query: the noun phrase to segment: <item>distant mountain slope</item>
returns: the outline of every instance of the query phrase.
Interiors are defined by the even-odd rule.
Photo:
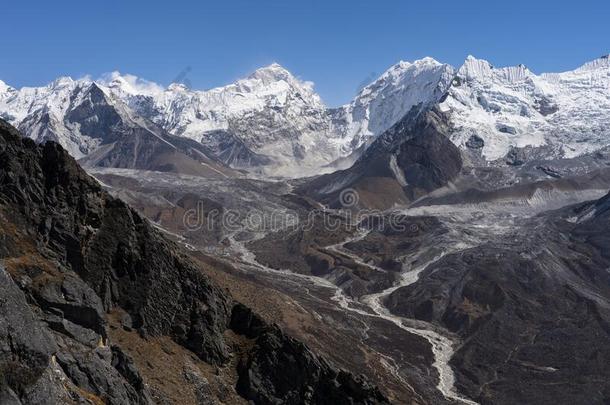
[[[16,130],[0,120],[0,353],[0,402],[14,404],[60,404],[245,403],[377,404],[388,402],[381,393],[361,378],[335,369],[276,327],[268,325],[248,308],[236,302],[212,283],[205,273],[147,221],[121,201],[111,197],[55,142],[47,142],[43,147],[21,137]],[[162,370],[154,366],[159,358],[163,359]]]
[[[141,92],[139,87],[132,86],[126,78],[117,73],[110,76],[104,84],[114,94],[123,100],[137,113],[150,119],[174,134],[201,142],[217,151],[218,155],[227,155],[227,151],[238,146],[251,154],[239,160],[233,153],[227,161],[237,167],[248,166],[251,162],[250,156],[256,154],[266,156],[277,164],[288,165],[320,165],[333,159],[336,154],[335,148],[327,142],[330,127],[324,106],[310,83],[300,81],[277,63],[257,70],[246,78],[229,85],[205,91],[195,91],[178,84],[171,85],[166,89],[150,92]],[[206,135],[215,131],[223,131],[224,140]]]
[[[508,157],[508,161],[515,162],[513,148],[542,148],[538,155],[546,158],[579,156],[607,146],[610,138],[610,60],[607,55],[570,72],[536,75],[523,65],[496,69],[489,62],[469,57],[458,71],[440,108],[448,114],[453,128],[451,136],[452,141],[461,148],[481,155],[486,161]]]
[[[297,191],[327,204],[334,208],[352,204],[352,201],[344,201],[346,192],[357,194],[358,201],[354,204],[366,208],[387,209],[396,205],[410,202],[436,189],[444,186],[459,174],[462,167],[461,153],[446,137],[448,130],[446,119],[441,112],[421,106],[412,109],[411,113],[376,139],[361,158],[350,168],[318,177],[299,187]]]
[[[341,138],[345,144],[343,148],[344,153],[350,153],[359,148],[387,130],[409,113],[413,107],[420,105],[432,105],[439,101],[448,89],[454,76],[454,68],[446,64],[442,64],[431,58],[425,58],[412,63],[402,61],[391,67],[376,80],[362,89],[351,103],[339,108],[332,113],[336,131],[341,134]]]
[[[36,142],[55,141],[66,146],[71,155],[82,159],[82,164],[106,167],[128,168],[175,172],[210,177],[237,176],[236,172],[217,160],[212,153],[199,143],[171,135],[153,123],[137,115],[120,101],[115,99],[105,90],[94,82],[63,79],[56,82],[52,86],[34,91],[30,89],[22,90],[10,103],[22,106],[19,115],[24,117],[18,127]]]
[[[16,90],[3,84],[0,88],[0,115],[38,141],[56,140],[78,159],[100,150],[89,162],[99,161],[98,153],[105,153],[104,139],[82,130],[81,126],[99,125],[98,131],[107,131],[114,123],[111,117],[86,117],[87,122],[79,122],[70,112],[77,107],[89,87],[94,86],[102,91],[111,104],[125,105],[121,109],[132,116],[145,118],[174,135],[201,143],[217,159],[236,168],[255,169],[266,166],[265,172],[293,177],[332,170],[334,162],[361,150],[378,135],[393,125],[416,104],[438,101],[451,81],[453,68],[428,58],[413,63],[401,62],[392,67],[377,80],[361,90],[352,103],[337,109],[328,109],[314,91],[311,83],[300,81],[277,63],[259,69],[246,78],[229,85],[205,91],[191,90],[180,84],[173,84],[166,88],[130,75],[112,73],[94,82],[87,79],[75,80],[64,77],[45,87]]]

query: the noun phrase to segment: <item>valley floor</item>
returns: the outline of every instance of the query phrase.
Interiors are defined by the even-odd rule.
[[[422,274],[432,272],[449,256],[459,256],[493,243],[510,247],[512,241],[518,241],[537,227],[537,215],[552,206],[556,208],[603,196],[606,190],[594,189],[585,192],[552,193],[523,200],[446,205],[427,205],[396,210],[392,213],[414,218],[430,217],[438,221],[437,228],[442,229],[425,247],[397,254],[392,258],[402,264],[391,283],[371,284],[365,293],[354,293],[340,276],[329,274],[314,275],[297,268],[271,266],[258,259],[274,252],[265,252],[256,242],[271,237],[265,233],[243,235],[238,232],[222,237],[217,249],[210,250],[210,242],[181,231],[175,222],[180,218],[167,221],[167,215],[151,209],[151,202],[140,207],[173,237],[181,242],[193,256],[208,266],[213,277],[239,300],[250,305],[268,320],[279,324],[286,330],[341,367],[368,375],[396,403],[478,403],[463,393],[463,383],[455,377],[453,357],[464,341],[464,337],[436,321],[402,315],[392,304],[393,296],[418,283]],[[390,272],[363,247],[375,235],[370,229],[361,229],[319,248],[324,251],[347,258],[358,266],[381,276]],[[130,190],[141,194],[130,196],[136,201],[143,202],[143,195],[167,195],[171,187],[146,178],[146,193],[132,184]],[[194,192],[199,195],[210,186],[202,183],[194,187],[181,183],[180,196]],[[277,191],[287,200],[286,190],[277,185]],[[125,181],[133,181],[134,177],[120,173]],[[225,192],[231,192],[232,185],[224,183]],[[107,176],[96,174],[103,181],[111,179]],[[115,187],[118,196],[125,192]],[[251,192],[261,193],[263,188]]]

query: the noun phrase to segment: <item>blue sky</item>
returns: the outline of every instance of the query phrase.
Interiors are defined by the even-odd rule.
[[[411,1],[388,0],[370,1],[346,0],[328,1],[253,0],[140,2],[136,1],[13,1],[0,5],[0,49],[0,79],[16,87],[45,84],[60,75],[79,77],[89,73],[95,77],[115,69],[167,85],[189,66],[187,77],[193,87],[203,89],[226,84],[261,66],[277,61],[300,78],[315,82],[317,90],[328,105],[337,105],[346,102],[354,95],[360,85],[399,60],[410,60],[431,56],[443,62],[460,65],[469,53],[499,66],[523,63],[536,72],[569,70],[610,51],[610,2],[581,0],[577,2],[558,1]]]

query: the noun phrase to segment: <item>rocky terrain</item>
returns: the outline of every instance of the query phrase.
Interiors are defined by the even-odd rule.
[[[417,283],[396,289],[385,299],[385,303],[394,314],[440,325],[462,337],[463,343],[450,362],[457,371],[457,385],[480,403],[603,403],[608,400],[609,388],[607,383],[609,351],[609,277],[607,259],[607,196],[595,202],[580,204],[552,212],[526,217],[507,215],[493,225],[486,219],[468,219],[482,229],[489,229],[488,239],[447,254],[427,267],[420,275]]]
[[[2,313],[0,320],[1,403],[19,404],[80,403],[262,403],[387,403],[386,397],[362,378],[336,368],[275,326],[267,323],[247,307],[235,301],[206,275],[206,270],[184,255],[174,243],[167,240],[147,221],[121,201],[109,196],[57,143],[47,142],[43,147],[21,137],[15,129],[2,122],[0,129],[0,205]]]
[[[349,170],[315,178],[275,182],[246,179],[209,179],[172,174],[98,168],[92,172],[112,193],[128,200],[197,256],[210,255],[231,267],[213,274],[216,280],[321,353],[348,369],[361,369],[397,402],[434,403],[565,403],[604,403],[608,397],[603,384],[607,357],[607,292],[598,286],[607,282],[607,267],[601,259],[604,247],[587,247],[595,239],[604,240],[603,215],[585,223],[597,227],[599,234],[590,240],[575,237],[571,228],[591,218],[605,202],[582,203],[605,196],[610,188],[607,155],[598,153],[577,158],[533,161],[517,167],[477,167],[447,141],[444,113],[432,110],[408,117],[373,143],[367,153]],[[367,165],[381,155],[378,166],[389,165],[391,153],[403,164],[381,171],[400,191],[401,201],[383,187],[375,189],[378,200],[366,199],[365,181],[349,174],[376,175]],[[214,232],[185,226],[181,219],[199,203],[202,221],[212,211],[237,213],[238,227],[212,226]],[[277,228],[253,227],[248,222],[248,212],[293,219]],[[328,194],[318,191],[345,178],[357,180]],[[582,309],[578,304],[593,298],[592,309]],[[406,187],[397,180],[415,173]],[[594,396],[589,393],[595,385],[600,388]],[[569,358],[560,354],[566,351],[575,354]],[[356,200],[345,198],[347,189]],[[553,305],[547,312],[535,309]],[[382,200],[386,206],[370,204]]]

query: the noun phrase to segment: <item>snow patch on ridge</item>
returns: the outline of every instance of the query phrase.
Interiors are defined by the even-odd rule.
[[[399,184],[403,187],[407,186],[407,182],[403,172],[402,171],[398,165],[396,155],[392,154],[390,160],[390,168]]]

